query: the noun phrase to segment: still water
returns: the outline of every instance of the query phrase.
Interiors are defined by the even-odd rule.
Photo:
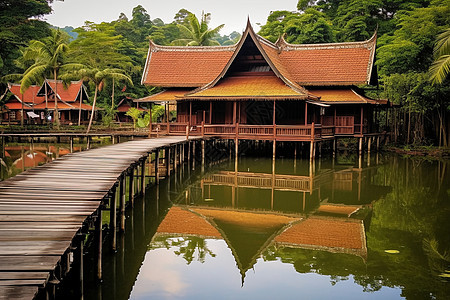
[[[402,157],[388,154],[367,156],[361,159],[354,155],[341,153],[334,159],[320,159],[311,165],[308,160],[278,157],[274,164],[271,159],[259,157],[240,157],[238,161],[229,160],[201,170],[197,164],[195,171],[186,165],[168,180],[162,180],[160,185],[151,187],[146,191],[145,201],[136,201],[134,210],[129,210],[126,221],[126,232],[119,241],[118,252],[104,252],[104,278],[101,284],[95,283],[94,274],[88,274],[85,283],[85,299],[317,299],[449,299],[450,289],[450,179],[448,162]],[[94,266],[95,262],[87,257],[85,264]]]

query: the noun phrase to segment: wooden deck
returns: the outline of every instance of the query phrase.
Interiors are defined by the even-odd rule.
[[[124,170],[144,156],[158,148],[186,142],[186,137],[177,137],[173,136],[156,139],[137,140],[67,155],[48,164],[32,169],[0,183],[0,299],[33,299],[39,287],[43,287],[49,279],[49,272],[53,271],[87,217],[94,213]]]
[[[370,133],[365,125],[361,130],[360,124],[355,124],[344,119],[337,125],[320,124],[296,125],[259,125],[231,124],[212,124],[190,125],[187,123],[177,123],[173,122],[167,123],[152,123],[152,135],[179,135],[200,136],[216,137],[224,139],[263,140],[290,141],[299,141],[314,142],[333,139],[337,137],[365,137],[382,135],[383,133],[374,132]]]

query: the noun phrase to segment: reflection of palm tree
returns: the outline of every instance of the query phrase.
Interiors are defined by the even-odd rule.
[[[180,30],[181,34],[186,37],[183,39],[178,39],[171,42],[175,45],[186,46],[209,46],[220,45],[219,41],[213,40],[213,37],[224,27],[224,23],[213,29],[209,29],[208,25],[210,18],[210,13],[203,14],[203,12],[200,23],[198,19],[194,14],[190,13],[187,18],[189,26],[187,26],[180,24],[177,25]]]
[[[179,247],[179,250],[173,252],[178,256],[182,256],[187,262],[189,265],[192,261],[196,260],[204,264],[207,255],[214,257],[216,256],[207,246],[205,239],[198,237],[187,237],[189,238],[173,239],[170,240],[170,246],[175,247]]]
[[[434,274],[442,278],[450,279],[450,270],[449,272],[450,264],[450,253],[447,251],[443,251],[439,250],[439,244],[436,239],[432,238],[433,239],[424,239],[423,244],[423,248],[426,253],[428,257],[430,268]]]

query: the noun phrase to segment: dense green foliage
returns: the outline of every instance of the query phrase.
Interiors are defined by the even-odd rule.
[[[298,5],[299,12],[277,11],[271,13],[259,33],[274,43],[282,34],[288,43],[313,43],[363,41],[369,38],[376,32],[378,37],[376,59],[376,64],[382,89],[378,93],[372,96],[389,99],[392,103],[402,105],[389,116],[395,141],[405,143],[434,143],[447,146],[450,138],[449,126],[450,92],[448,75],[450,58],[448,52],[450,17],[450,0],[414,0],[410,1],[396,0],[343,0],[299,0]],[[437,45],[433,55],[433,48],[438,35],[441,42]],[[428,71],[434,59],[436,60],[431,69],[431,79]],[[430,80],[439,84],[431,85]]]
[[[371,96],[389,99],[392,103],[402,105],[389,115],[395,142],[409,143],[433,143],[447,146],[450,138],[449,113],[450,105],[448,73],[449,69],[448,38],[450,19],[450,0],[300,0],[297,5],[298,11],[274,11],[268,16],[267,23],[262,26],[259,34],[274,42],[283,35],[288,43],[315,43],[361,41],[370,38],[376,31],[378,36],[376,58],[380,87],[378,93],[371,92]],[[189,10],[181,9],[175,14],[173,22],[167,24],[158,18],[152,19],[149,13],[139,4],[128,18],[123,12],[115,21],[98,24],[86,22],[84,26],[74,29],[69,27],[63,28],[70,36],[64,37],[69,50],[64,56],[64,63],[78,63],[96,69],[119,69],[130,77],[134,84],[127,84],[108,78],[102,81],[102,87],[97,90],[99,106],[112,108],[124,97],[140,98],[159,91],[140,84],[150,39],[160,45],[183,44],[195,45],[232,44],[239,40],[240,34],[236,32],[222,36],[218,34],[222,25],[211,30],[208,26],[210,13],[203,13],[199,21]],[[52,35],[51,26],[35,18],[49,13],[51,0],[10,0],[0,2],[0,57],[1,75],[16,73],[22,74],[37,61],[25,55],[30,47]],[[44,76],[34,78],[26,85],[39,83]],[[93,97],[95,91],[95,83],[90,83],[89,90]],[[434,47],[438,36],[441,42]],[[381,118],[386,118],[386,114],[380,114]]]

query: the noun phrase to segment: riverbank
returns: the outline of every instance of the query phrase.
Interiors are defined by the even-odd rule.
[[[435,159],[450,159],[450,148],[440,148],[432,146],[421,146],[413,147],[405,146],[401,147],[391,146],[385,146],[385,150],[390,152],[394,152],[398,154],[412,156],[418,156],[430,158]]]

